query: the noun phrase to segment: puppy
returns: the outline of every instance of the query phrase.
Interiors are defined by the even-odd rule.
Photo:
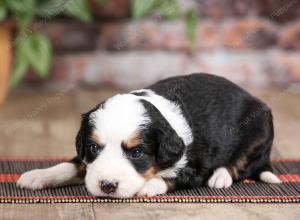
[[[279,179],[273,174],[270,164],[270,154],[274,136],[271,110],[263,102],[252,96],[247,92],[226,79],[212,75],[202,73],[170,78],[159,82],[144,89],[117,95],[99,104],[92,110],[82,115],[81,126],[76,138],[76,147],[78,155],[72,160],[46,169],[38,169],[24,173],[17,182],[18,186],[35,190],[85,182],[88,191],[95,196],[126,198],[136,196],[154,196],[178,189],[203,186],[207,185],[212,188],[229,188],[233,182],[248,178],[256,179],[268,183],[280,183]]]

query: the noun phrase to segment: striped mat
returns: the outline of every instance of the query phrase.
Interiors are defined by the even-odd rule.
[[[84,185],[71,186],[35,191],[17,188],[15,184],[20,174],[28,170],[39,168],[45,168],[56,164],[62,161],[58,159],[44,159],[46,158],[34,159],[10,158],[11,159],[0,158],[0,203],[300,203],[300,160],[274,160],[272,164],[275,172],[284,183],[277,185],[271,185],[259,182],[248,180],[234,184],[228,189],[211,189],[207,187],[202,187],[191,189],[178,191],[164,195],[152,197],[147,197],[124,199],[101,198],[90,195],[87,191]]]

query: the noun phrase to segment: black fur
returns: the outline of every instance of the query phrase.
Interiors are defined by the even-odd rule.
[[[138,159],[134,159],[128,158],[134,166],[139,173],[143,173],[152,167],[163,169],[173,166],[182,156],[184,152],[184,144],[182,140],[176,133],[166,120],[161,114],[157,108],[149,102],[145,100],[139,100],[144,106],[147,111],[147,116],[151,118],[151,123],[146,125],[141,125],[139,135],[142,141],[142,143],[134,148],[139,148],[143,153],[142,157]],[[126,155],[128,152],[124,146],[122,147]],[[143,97],[147,95],[146,93],[143,93]]]
[[[83,180],[85,178],[86,172],[86,166],[83,162],[82,164],[82,159],[78,156],[75,157],[71,160],[69,162],[75,165],[77,172],[77,177]]]
[[[269,158],[274,136],[271,110],[264,103],[233,83],[224,78],[207,74],[193,74],[188,76],[173,77],[159,82],[147,88],[179,105],[186,119],[192,130],[194,141],[189,146],[185,146],[182,140],[155,106],[146,101],[141,100],[152,122],[140,131],[140,135],[143,141],[140,147],[144,154],[140,159],[130,160],[138,172],[143,172],[155,165],[162,170],[171,167],[186,153],[188,164],[180,170],[173,182],[172,189],[199,186],[205,184],[216,168],[226,166],[229,170],[237,165],[239,160],[246,158],[245,166],[237,166],[238,174],[233,180],[238,180],[246,178],[257,178],[262,171],[271,171]],[[82,116],[81,128],[76,139],[76,146],[78,154],[81,159],[86,158],[87,162],[93,161],[95,157],[91,155],[87,147],[87,140],[93,128],[89,121],[89,114],[99,108],[105,107],[103,103]],[[132,93],[139,96],[148,96],[145,92]]]
[[[85,113],[87,114],[82,114],[80,129],[76,137],[76,141],[75,142],[77,153],[80,159],[82,160],[85,156],[85,147],[87,143],[86,142],[87,137],[91,134],[93,126],[89,123],[89,114]]]
[[[159,82],[147,88],[160,95],[179,104],[180,105],[189,124],[193,131],[194,141],[187,149],[188,165],[180,171],[175,181],[176,188],[196,186],[207,183],[206,182],[216,168],[224,166],[230,166],[240,159],[241,155],[245,155],[249,161],[247,165],[239,171],[240,176],[234,180],[237,180],[250,177],[256,178],[261,171],[271,170],[269,158],[274,135],[271,110],[265,104],[242,89],[233,83],[224,78],[207,74],[194,74],[187,76],[170,78]],[[167,156],[165,153],[162,157]],[[254,145],[258,142],[258,146]]]
[[[152,136],[151,137],[155,139],[155,144],[152,146],[155,150],[155,160],[156,164],[162,169],[170,167],[174,165],[182,156],[184,152],[185,147],[183,141],[177,134],[167,121],[161,114],[157,108],[149,102],[142,99],[141,101],[146,109],[147,113],[150,117],[152,122],[150,125],[147,125],[147,133],[152,132]]]
[[[76,150],[79,158],[82,160],[85,158],[87,162],[92,162],[96,157],[96,155],[92,154],[93,153],[89,150],[88,145],[91,144],[92,140],[90,139],[94,126],[90,121],[90,114],[100,108],[104,108],[105,102],[102,102],[95,107],[91,110],[81,115],[82,118],[80,128],[77,134],[75,142]]]

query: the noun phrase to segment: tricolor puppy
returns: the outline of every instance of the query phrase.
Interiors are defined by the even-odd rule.
[[[76,147],[78,154],[72,161],[62,163],[50,168],[30,171],[22,175],[17,183],[21,187],[33,189],[40,189],[84,182],[89,192],[94,195],[115,197],[152,196],[183,188],[196,187],[207,185],[212,188],[226,188],[231,186],[233,182],[248,178],[252,178],[269,183],[280,183],[279,179],[273,174],[270,164],[270,153],[274,136],[271,110],[261,101],[231,82],[223,78],[207,74],[194,74],[187,76],[183,76],[166,79],[144,89],[125,94],[117,95],[103,102],[90,111],[82,115],[81,126],[76,139]]]

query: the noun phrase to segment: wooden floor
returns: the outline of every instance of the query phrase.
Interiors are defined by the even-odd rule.
[[[73,90],[70,86],[56,93],[42,91],[17,91],[9,97],[8,103],[0,109],[0,156],[15,157],[71,157],[75,155],[74,138],[79,127],[80,114],[88,110],[102,100],[120,91],[108,89],[103,89],[99,91]],[[146,219],[197,219],[201,218],[206,220],[213,219],[287,219],[300,219],[300,205],[292,204],[204,204],[50,204],[16,205],[0,205],[0,219],[73,219]],[[252,93],[260,97],[272,107],[274,113],[276,137],[272,157],[295,158],[300,158],[300,93],[289,91],[252,91]]]

